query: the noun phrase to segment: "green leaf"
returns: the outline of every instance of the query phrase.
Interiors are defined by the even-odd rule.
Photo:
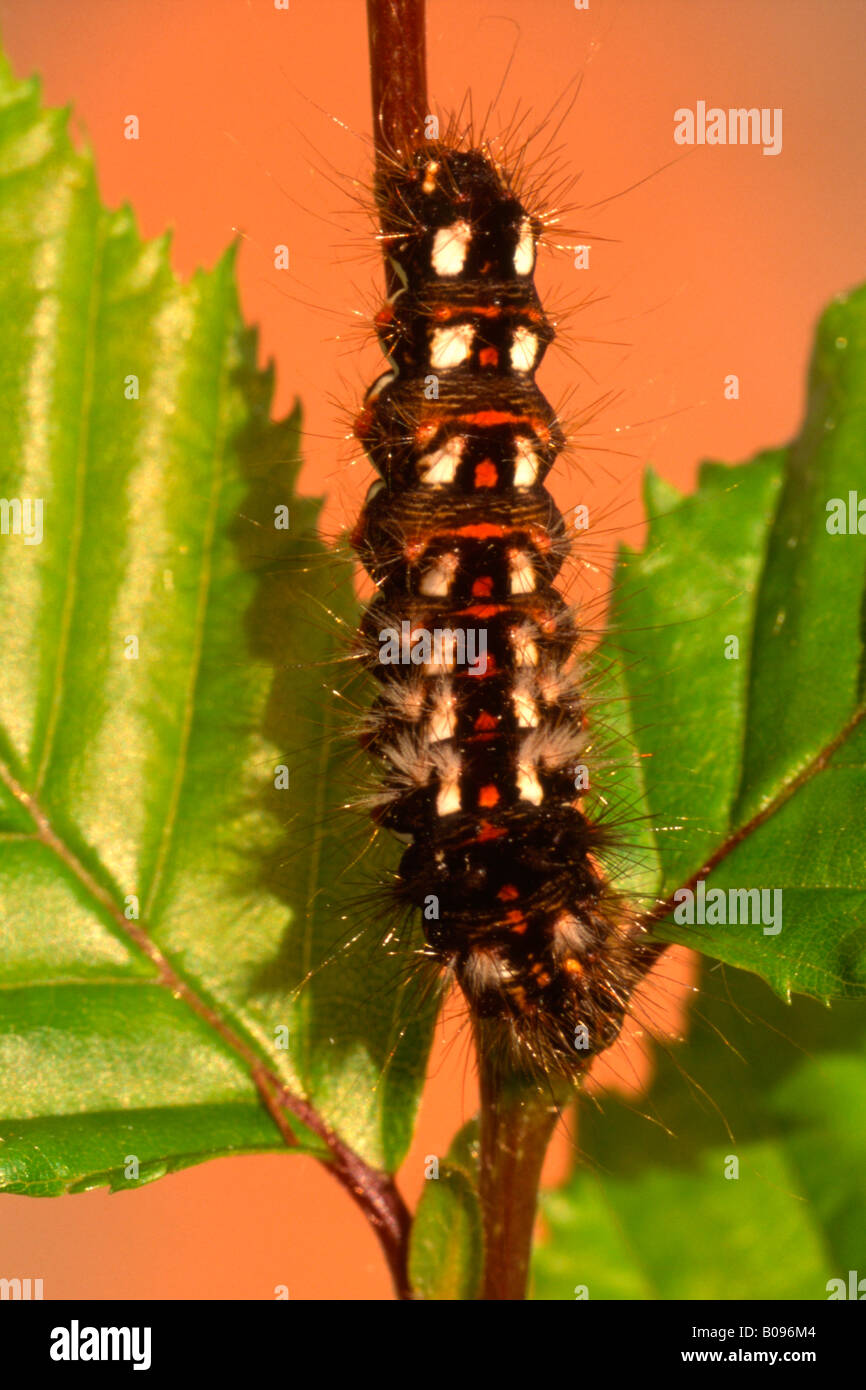
[[[610,1093],[580,1111],[580,1164],[566,1186],[542,1200],[545,1236],[535,1255],[535,1297],[548,1299],[827,1298],[829,1282],[862,1265],[866,1220],[862,1182],[866,1128],[859,1099],[866,1084],[866,1011],[852,1001],[828,1011],[809,998],[783,1003],[792,988],[825,998],[864,992],[864,898],[863,594],[866,548],[857,526],[847,535],[827,530],[830,499],[866,498],[866,456],[863,448],[866,389],[866,288],[832,304],[819,325],[805,425],[795,444],[738,467],[704,465],[696,494],[685,499],[651,473],[646,480],[650,535],[643,553],[621,552],[615,580],[613,642],[620,661],[610,661],[599,685],[600,743],[610,733],[636,750],[594,788],[631,829],[620,853],[634,857],[630,881],[612,864],[617,881],[657,919],[670,912],[672,893],[704,874],[708,888],[781,888],[783,927],[776,935],[745,923],[678,925],[656,920],[657,933],[753,971],[706,974],[687,1045],[661,1055],[648,1097],[630,1103]],[[724,655],[731,636],[739,638],[739,658]]]
[[[688,1045],[661,1055],[649,1095],[631,1103],[608,1093],[597,1108],[582,1106],[580,1121],[581,1164],[565,1187],[542,1198],[545,1237],[535,1253],[534,1297],[544,1299],[827,1299],[829,1281],[860,1267],[866,1238],[866,1200],[862,1180],[866,1148],[866,1120],[860,1100],[866,1080],[866,1010],[861,1002],[838,1003],[831,1012],[805,997],[787,1006],[754,976],[734,971],[708,977]]]
[[[761,974],[782,994],[795,989],[826,998],[862,993],[866,987],[866,894],[862,871],[866,846],[866,724],[863,720],[863,619],[866,536],[828,531],[831,500],[866,495],[866,287],[836,301],[821,319],[811,373],[807,415],[801,434],[788,450],[766,453],[740,467],[706,464],[695,495],[684,498],[651,474],[647,478],[650,535],[643,553],[622,550],[615,576],[613,641],[620,649],[643,766],[648,817],[654,833],[662,902],[703,876],[709,890],[745,890],[768,890],[762,917],[756,922],[756,899],[740,922],[674,923],[668,917],[657,933]]]
[[[0,379],[0,496],[42,502],[42,536],[25,535],[11,510],[0,541],[0,998],[0,1184],[12,1191],[54,1193],[105,1182],[123,1186],[128,1155],[137,1156],[142,1180],[216,1154],[284,1145],[250,1075],[260,1065],[313,1102],[327,1121],[371,1164],[396,1167],[410,1138],[429,1040],[432,1014],[396,988],[394,959],[373,947],[379,927],[347,876],[370,831],[339,811],[357,774],[330,689],[345,652],[340,616],[354,614],[349,567],[313,539],[317,507],[294,497],[299,417],[270,425],[271,373],[256,370],[256,341],[240,324],[231,253],[184,285],[170,271],[167,242],[142,243],[128,209],[108,213],[100,204],[91,158],[70,145],[64,113],[42,110],[36,81],[16,82],[5,65],[0,70],[0,313],[5,327]],[[320,1140],[296,1123],[299,1147],[322,1154]],[[343,953],[339,942],[365,932],[369,948]],[[290,507],[289,531],[275,528],[276,506]],[[289,788],[274,785],[279,764],[289,767]]]
[[[478,1191],[478,1121],[471,1121],[455,1137],[446,1159],[439,1165],[438,1176],[428,1178],[417,1209],[411,1235],[409,1265],[410,1281],[415,1297],[427,1300],[474,1300],[480,1293],[483,1264],[483,1238],[481,1206]]]

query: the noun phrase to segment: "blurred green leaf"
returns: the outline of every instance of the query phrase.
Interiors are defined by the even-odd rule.
[[[478,1191],[478,1152],[477,1121],[471,1121],[455,1137],[447,1156],[439,1165],[437,1177],[429,1176],[417,1208],[411,1236],[409,1267],[411,1285],[415,1297],[427,1300],[474,1300],[480,1292],[483,1263],[483,1238],[481,1206]]]
[[[866,1118],[859,1100],[866,1084],[866,1008],[860,1000],[838,1003],[830,1010],[805,997],[788,1006],[754,975],[716,969],[705,977],[686,1044],[659,1053],[649,1094],[630,1102],[611,1092],[601,1097],[598,1108],[583,1104],[579,1121],[580,1162],[570,1182],[541,1202],[546,1234],[535,1254],[534,1297],[573,1300],[580,1285],[591,1299],[827,1299],[827,1282],[862,1267],[866,1242],[866,1194],[862,1179],[866,1145]]]

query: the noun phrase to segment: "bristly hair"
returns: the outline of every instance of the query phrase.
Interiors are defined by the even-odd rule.
[[[378,473],[353,534],[355,549],[378,590],[361,623],[357,653],[382,688],[364,722],[363,741],[382,769],[381,789],[372,799],[373,817],[407,843],[392,890],[400,905],[420,910],[428,960],[457,979],[488,1053],[529,1074],[580,1080],[592,1059],[618,1037],[631,994],[665,947],[650,940],[635,911],[614,891],[603,866],[612,830],[589,810],[593,747],[579,659],[581,624],[556,582],[572,548],[567,526],[543,483],[566,441],[557,416],[536,385],[535,373],[554,334],[534,287],[535,254],[545,223],[516,192],[520,182],[486,144],[461,139],[452,131],[380,166],[376,194],[390,293],[375,323],[389,366],[367,393],[355,432]]]

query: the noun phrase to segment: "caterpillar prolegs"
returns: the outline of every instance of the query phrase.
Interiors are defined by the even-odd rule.
[[[384,771],[373,815],[406,842],[394,891],[421,911],[428,956],[454,974],[490,1047],[520,1071],[577,1078],[620,1031],[629,997],[660,951],[607,881],[599,860],[607,834],[584,810],[575,770],[593,758],[577,651],[580,627],[555,583],[571,548],[568,529],[544,483],[565,439],[555,414],[534,379],[553,332],[534,285],[536,249],[543,224],[526,209],[492,150],[429,142],[384,165],[377,197],[391,292],[375,324],[390,367],[370,388],[355,432],[378,472],[354,533],[354,545],[378,592],[361,620],[363,659],[382,687],[368,717],[365,743]]]

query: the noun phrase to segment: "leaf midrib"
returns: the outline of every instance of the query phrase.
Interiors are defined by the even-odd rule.
[[[237,1033],[207,1001],[155,943],[148,930],[146,920],[135,922],[127,919],[108,891],[104,889],[54,828],[46,813],[35,798],[23,788],[5,762],[0,761],[0,780],[31,817],[36,827],[35,839],[58,858],[73,875],[90,899],[98,913],[107,913],[126,939],[153,964],[157,972],[157,977],[138,981],[143,984],[159,984],[178,997],[230,1047],[252,1071],[267,1067],[267,1059],[260,1055],[253,1040],[241,1035],[240,1027]],[[32,988],[34,984],[21,981],[16,988]],[[95,979],[88,983],[99,985],[102,981]]]

